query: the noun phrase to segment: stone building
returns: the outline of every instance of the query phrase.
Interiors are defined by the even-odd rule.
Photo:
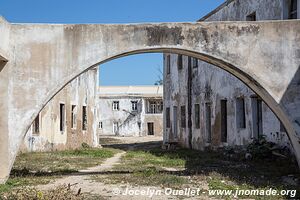
[[[96,106],[98,79],[98,69],[94,68],[86,72],[75,79],[59,92],[42,110],[36,118],[25,136],[21,151],[46,151],[70,149],[78,148],[84,143],[94,146],[98,146],[97,131],[97,121],[95,117],[97,114]]]
[[[105,135],[128,136],[142,136],[151,135],[162,136],[163,132],[163,113],[162,115],[163,107],[163,86],[101,86],[99,89],[98,110],[99,115],[98,128],[98,135]]]
[[[277,118],[265,103],[243,83],[238,79],[227,72],[217,67],[202,61],[182,55],[168,54],[164,54],[164,111],[165,115],[164,120],[164,143],[176,142],[185,147],[197,149],[202,149],[207,146],[215,148],[225,146],[246,145],[250,143],[253,138],[259,138],[262,134],[268,140],[283,146],[287,146],[291,148],[285,129]],[[268,20],[278,20],[299,18],[300,12],[299,13],[300,2],[296,0],[228,0],[217,8],[198,21],[245,21]]]

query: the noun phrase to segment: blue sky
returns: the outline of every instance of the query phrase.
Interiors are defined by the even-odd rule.
[[[225,0],[132,0],[43,0],[0,0],[0,14],[10,22],[19,23],[111,23],[131,23],[154,22],[193,22],[205,15],[222,3]],[[153,85],[159,74],[158,68],[162,68],[162,54],[141,54],[117,59],[104,64],[100,67],[100,85]]]

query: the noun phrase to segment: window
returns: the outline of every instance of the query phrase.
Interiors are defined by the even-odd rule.
[[[39,129],[40,120],[39,122],[39,114],[38,114],[34,121],[33,126],[33,134],[39,134],[40,130]]]
[[[193,68],[198,68],[198,59],[196,58],[192,58],[192,64]]]
[[[149,113],[156,113],[156,102],[149,102]]]
[[[227,100],[221,100],[221,141],[223,142],[227,142]]]
[[[209,143],[211,142],[211,105],[210,103],[206,103],[205,106],[205,111],[206,115],[205,113],[206,117],[205,115],[206,119],[206,142]]]
[[[71,108],[71,128],[76,128],[76,124],[77,118],[76,113],[77,115],[77,109],[76,105],[72,105]]]
[[[237,98],[236,101],[236,122],[237,128],[246,128],[245,111],[245,103],[244,98]]]
[[[119,101],[113,101],[113,110],[119,110]]]
[[[60,107],[60,130],[62,133],[65,129],[65,104],[62,104],[61,102]]]
[[[87,130],[87,108],[88,107],[84,106],[82,108],[82,130]]]
[[[170,108],[168,108],[170,107],[166,108],[166,127],[169,128],[171,127],[170,116]]]
[[[195,109],[194,107],[195,111],[195,119],[194,117],[195,121],[195,128],[198,129],[200,128],[200,105],[199,104],[195,104]]]
[[[185,105],[183,106],[181,106],[181,127],[184,128],[186,127],[186,112]]]
[[[254,12],[252,13],[246,17],[246,21],[256,21],[256,12]]]
[[[168,74],[170,74],[170,69],[171,71],[170,67],[171,69],[171,65],[170,61],[171,63],[170,55],[167,55],[166,59],[167,73]]]
[[[99,122],[99,126],[98,124],[99,129],[102,129],[103,127],[103,122]]]
[[[137,111],[137,103],[139,102],[135,101],[131,101],[132,105],[132,111]]]
[[[297,19],[297,0],[291,0],[289,10],[289,19]]]
[[[157,114],[162,113],[163,109],[163,102],[160,100],[150,100],[146,103],[148,104],[147,113],[153,114]]]
[[[178,55],[177,62],[178,71],[179,69],[180,71],[183,67],[183,59],[182,55]]]

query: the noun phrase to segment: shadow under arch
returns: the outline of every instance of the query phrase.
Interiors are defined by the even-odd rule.
[[[256,93],[268,106],[283,124],[285,127],[290,141],[295,153],[299,167],[300,165],[300,152],[298,152],[296,148],[297,142],[294,128],[288,116],[278,103],[275,100],[259,82],[258,82],[252,77],[232,64],[225,61],[219,58],[193,51],[185,49],[175,48],[163,48],[160,47],[156,48],[147,48],[130,51],[125,52],[114,55],[101,60],[96,61],[94,64],[86,66],[83,70],[74,71],[73,73],[63,79],[62,82],[56,84],[56,86],[50,91],[48,93],[42,104],[37,106],[37,110],[27,122],[22,132],[22,137],[24,138],[35,118],[53,97],[58,93],[68,84],[73,80],[82,74],[91,69],[97,66],[110,61],[116,59],[127,56],[139,54],[150,53],[165,53],[180,54],[186,56],[190,56],[206,62],[210,64],[214,65],[226,71],[237,78]]]

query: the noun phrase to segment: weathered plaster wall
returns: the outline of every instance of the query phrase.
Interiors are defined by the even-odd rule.
[[[94,141],[98,142],[96,128],[97,124],[96,106],[95,102],[97,97],[97,89],[98,70],[95,68],[86,72],[71,82],[52,99],[39,114],[40,122],[40,133],[36,135],[33,131],[33,125],[31,126],[24,139],[21,151],[47,151],[69,149],[74,149],[80,147],[83,142],[95,147],[97,145]],[[64,132],[60,131],[60,103],[65,104],[65,114],[66,119]],[[82,106],[87,106],[87,130],[82,130]],[[71,126],[71,111],[72,105],[76,105],[76,125],[73,129]]]
[[[253,130],[251,98],[254,94],[244,83],[225,71],[203,61],[198,60],[199,68],[192,68],[192,135],[192,148],[201,149],[209,145],[206,140],[206,134],[205,103],[211,103],[212,115],[211,114],[212,130],[212,146],[243,145],[248,144],[253,136]],[[201,19],[207,21],[246,21],[246,16],[256,11],[256,20],[278,20],[284,18],[285,7],[283,5],[285,0],[233,0],[224,4],[223,7],[214,11],[207,16]],[[168,76],[165,69],[165,91],[164,95],[165,107],[170,107],[171,115],[171,128],[165,128],[164,138],[165,142],[174,140],[172,131],[173,127],[173,107],[175,104],[178,108],[178,122],[179,140],[185,147],[189,147],[188,138],[188,134],[189,128],[180,128],[180,105],[187,105],[188,99],[187,93],[188,89],[188,61],[186,56],[184,59],[184,66],[182,70],[177,71],[177,55],[171,54],[171,72]],[[286,133],[280,131],[280,123],[278,119],[265,103],[263,106],[263,133],[268,140],[292,148]],[[222,143],[220,137],[220,130],[221,123],[220,116],[220,102],[223,98],[227,100],[227,120],[228,139],[227,143]],[[236,126],[236,97],[244,97],[245,101],[246,119],[246,128],[241,129]],[[200,104],[200,128],[195,128],[195,111],[194,104]],[[165,58],[164,63],[165,68],[167,64]],[[186,121],[188,121],[188,114],[186,114]],[[165,54],[165,57],[170,54]],[[300,112],[299,108],[296,108]]]
[[[199,20],[204,21],[246,21],[246,17],[254,12],[256,12],[256,17],[257,21],[266,20],[278,20],[283,19],[283,2],[289,0],[229,0],[227,4],[228,5],[226,5],[216,12],[210,13],[212,15],[206,16]]]
[[[146,101],[143,97],[135,96],[121,96],[103,97],[99,96],[98,109],[100,113],[99,122],[102,122],[102,129],[97,130],[100,135],[115,135],[113,132],[113,123],[118,121],[119,129],[117,135],[122,136],[144,136],[148,134],[147,122],[154,122],[154,131],[155,135],[162,135],[163,127],[163,114],[150,114],[146,113],[145,109]],[[113,110],[112,105],[114,101],[119,101],[119,110]],[[137,111],[132,111],[132,101],[137,101],[138,103]]]
[[[3,61],[7,61],[9,58],[9,42],[10,28],[9,24],[5,19],[0,16],[0,36],[1,34],[0,41],[0,64]],[[1,66],[0,68],[0,72],[2,70]]]
[[[140,130],[137,123],[141,121],[140,116],[142,111],[142,107],[141,98],[137,97],[112,97],[108,98],[104,97],[99,97],[98,107],[100,115],[99,123],[101,121],[103,125],[102,129],[98,130],[100,135],[115,135],[113,132],[113,123],[118,121],[119,126],[119,130],[118,135],[123,136],[140,136]],[[132,111],[131,105],[131,101],[138,101],[138,111]],[[119,110],[113,110],[113,101],[119,101]]]

